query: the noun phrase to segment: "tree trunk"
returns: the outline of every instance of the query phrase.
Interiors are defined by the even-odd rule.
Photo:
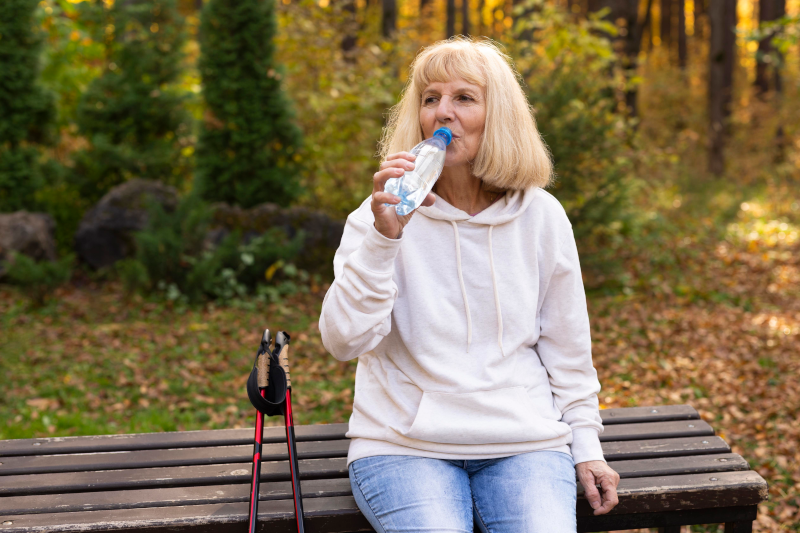
[[[419,5],[419,16],[423,16],[426,9],[426,6],[430,5],[432,0],[420,0]]]
[[[725,120],[730,117],[732,109],[733,87],[733,75],[735,63],[736,41],[736,35],[735,31],[737,23],[737,0],[714,0],[714,3],[719,3],[724,5],[724,16],[725,16],[723,29],[724,63],[724,105],[723,109]]]
[[[642,40],[646,27],[650,24],[652,13],[653,0],[646,0],[646,11],[641,20],[639,16],[640,0],[589,0],[587,4],[588,12],[596,12],[607,7],[609,11],[604,19],[615,24],[621,20],[625,21],[624,27],[621,28],[616,39],[621,51],[620,63],[625,70],[628,77],[633,77],[638,67],[638,56],[642,48]],[[630,116],[637,116],[637,92],[634,88],[626,91],[625,96],[627,109]]]
[[[382,15],[381,19],[382,23],[382,35],[386,38],[390,38],[396,30],[397,22],[397,9],[396,0],[382,0]]]
[[[665,47],[669,56],[672,41],[671,37],[672,27],[672,8],[673,0],[661,0],[660,5],[660,35],[661,45]]]
[[[733,58],[734,26],[730,24],[731,19],[735,20],[735,13],[731,16],[731,12],[735,12],[736,4],[736,0],[713,0],[709,6],[710,31],[708,93],[709,115],[709,152],[708,167],[709,171],[716,175],[720,175],[724,170],[724,158],[725,122],[730,110]]]
[[[774,4],[775,14],[775,19],[780,19],[786,15],[786,0],[773,0]],[[779,66],[774,69],[774,81],[775,89],[776,93],[781,94],[783,89],[782,82],[781,72]]]
[[[591,13],[596,12],[603,8],[607,7],[614,11],[614,0],[587,0],[586,5],[587,13]],[[608,19],[611,16],[607,16]]]
[[[470,17],[469,0],[462,0],[461,8],[462,18],[462,35],[470,35]]]
[[[787,140],[782,123],[779,123],[776,132],[776,145],[777,149],[775,160],[777,163],[785,161],[785,154],[788,141]],[[782,98],[783,88],[782,83],[781,70],[779,65],[774,65],[773,70],[774,77],[775,103],[779,110],[782,103]],[[775,19],[780,19],[786,15],[786,0],[774,0],[774,13]]]
[[[625,50],[625,68],[629,78],[634,76],[638,68],[638,57],[642,48],[643,38],[645,31],[651,24],[653,0],[647,0],[645,13],[643,19],[639,20],[639,0],[628,0],[627,19],[628,34],[627,35]],[[632,118],[638,116],[638,107],[637,102],[638,92],[634,86],[626,91],[625,96],[628,113]]]
[[[446,37],[449,38],[455,36],[455,21],[456,9],[455,0],[447,0],[446,9]]]
[[[707,22],[707,0],[694,0],[694,37],[699,40],[703,39],[705,32],[705,26]]]
[[[340,45],[345,58],[349,62],[353,60],[351,52],[356,48],[358,25],[356,0],[344,0],[343,7],[343,12],[345,16],[345,24],[343,30],[344,35]]]
[[[482,36],[485,33],[483,15],[485,7],[485,0],[479,0],[478,7],[478,17],[477,34]]]
[[[519,15],[516,15],[516,9],[519,4],[525,4],[524,0],[512,0],[511,12],[515,22],[517,19],[524,20],[530,17],[535,12],[541,9],[536,6],[531,6],[525,7]],[[533,28],[523,30],[517,35],[517,39],[520,41],[532,42],[533,38]]]
[[[687,44],[685,10],[685,0],[677,0],[676,6],[677,16],[677,29],[678,51],[678,57],[679,67],[683,70],[685,70],[687,63]]]
[[[755,85],[759,96],[763,96],[770,90],[769,67],[768,63],[763,58],[772,51],[771,40],[770,36],[759,41],[758,51],[757,56]],[[759,0],[759,21],[760,25],[775,20],[776,11],[775,0]]]

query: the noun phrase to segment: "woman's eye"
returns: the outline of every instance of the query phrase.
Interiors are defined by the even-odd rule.
[[[472,101],[474,100],[471,96],[465,95],[461,95],[459,98],[463,101]]]
[[[435,97],[427,97],[426,99],[425,97],[424,103],[427,104],[433,103],[435,101]]]

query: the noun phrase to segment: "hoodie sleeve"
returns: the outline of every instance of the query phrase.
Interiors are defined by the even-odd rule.
[[[319,324],[323,345],[336,359],[343,361],[351,360],[375,348],[391,330],[391,314],[398,291],[393,279],[395,259],[402,243],[402,238],[390,239],[380,234],[372,224],[356,218],[355,212],[347,220],[341,242],[334,258],[334,269],[335,279],[324,299]]]
[[[571,427],[573,435],[571,450],[575,464],[593,460],[604,460],[599,435],[603,430],[597,395],[601,388],[592,362],[590,330],[586,301],[576,244],[571,228],[558,249],[556,264],[545,291],[540,314],[541,329],[538,344],[538,353],[548,373],[555,404],[562,414],[562,420]]]

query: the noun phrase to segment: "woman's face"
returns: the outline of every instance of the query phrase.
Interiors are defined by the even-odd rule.
[[[439,82],[432,83],[423,90],[420,113],[420,122],[425,138],[431,138],[435,130],[441,127],[447,127],[452,131],[453,139],[447,150],[445,162],[445,166],[455,166],[466,165],[476,157],[485,125],[486,109],[484,91],[480,86],[472,84],[462,79],[456,79],[445,83]]]

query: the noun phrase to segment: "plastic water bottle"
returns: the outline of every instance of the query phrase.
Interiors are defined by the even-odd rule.
[[[386,182],[384,191],[399,197],[402,201],[398,204],[385,204],[389,205],[395,205],[397,214],[403,216],[418,208],[431,190],[442,171],[446,155],[446,148],[452,140],[452,133],[446,126],[435,130],[432,138],[423,141],[414,147],[411,152],[417,156],[414,162],[414,169],[406,172],[400,178],[391,178]]]

